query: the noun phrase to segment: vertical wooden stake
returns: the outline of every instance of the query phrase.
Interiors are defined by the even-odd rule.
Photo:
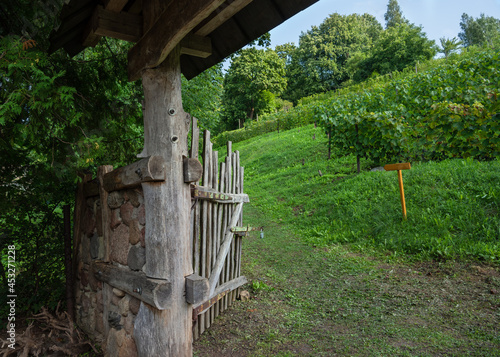
[[[406,220],[407,218],[406,206],[405,201],[404,189],[403,185],[402,172],[401,170],[397,170],[398,176],[399,185],[401,201],[403,215],[403,219]]]
[[[410,163],[403,163],[399,164],[389,164],[384,166],[384,170],[387,171],[397,171],[399,184],[401,202],[403,215],[403,219],[406,220],[407,218],[406,206],[404,192],[403,182],[402,175],[402,171],[400,170],[406,170],[411,169],[411,167]]]

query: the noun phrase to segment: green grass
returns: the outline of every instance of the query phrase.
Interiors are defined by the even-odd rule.
[[[412,163],[412,170],[403,171],[408,220],[404,221],[402,217],[397,176],[395,172],[367,171],[375,164],[362,159],[362,174],[356,174],[356,159],[352,156],[341,156],[334,150],[331,160],[327,160],[327,140],[321,128],[310,126],[279,133],[270,133],[234,145],[234,149],[239,150],[245,171],[245,188],[255,206],[274,220],[290,227],[312,246],[323,247],[346,243],[353,249],[377,252],[416,260],[439,259],[458,259],[497,262],[500,258],[500,164],[498,160],[487,162],[456,159],[442,162]]]

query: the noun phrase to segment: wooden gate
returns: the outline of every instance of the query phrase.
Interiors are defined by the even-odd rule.
[[[227,155],[224,161],[219,164],[218,152],[211,149],[213,145],[210,141],[210,132],[205,130],[204,134],[202,159],[203,165],[202,185],[192,184],[191,234],[193,250],[193,264],[194,274],[208,279],[208,300],[193,306],[193,319],[194,339],[198,338],[213,322],[217,316],[231,305],[238,295],[240,287],[248,281],[241,274],[241,257],[242,237],[247,234],[245,229],[234,229],[242,225],[242,207],[244,202],[249,202],[249,196],[243,193],[243,186],[244,168],[240,166],[239,151],[232,152],[231,142],[227,142]],[[196,118],[192,119],[192,143],[190,153],[191,158],[198,158],[199,146],[199,131]]]

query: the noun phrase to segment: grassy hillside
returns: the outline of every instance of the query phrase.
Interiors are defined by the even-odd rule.
[[[245,170],[245,187],[254,205],[267,216],[293,229],[304,241],[313,246],[331,246],[335,244],[348,244],[350,248],[416,259],[458,259],[498,262],[500,257],[500,164],[498,160],[486,162],[459,159],[424,163],[412,162],[412,169],[403,172],[408,214],[408,221],[402,220],[397,176],[395,172],[369,172],[374,163],[362,160],[362,174],[356,175],[356,160],[354,156],[337,157],[336,152],[332,153],[333,160],[326,160],[326,137],[322,129],[309,126],[279,133],[269,133],[234,145],[239,150]]]

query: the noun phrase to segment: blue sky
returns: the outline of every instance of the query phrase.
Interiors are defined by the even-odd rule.
[[[422,26],[429,39],[434,39],[438,45],[441,37],[451,38],[458,37],[460,30],[459,24],[462,14],[465,13],[476,18],[482,13],[500,19],[500,0],[398,0],[399,5],[405,17],[412,23]],[[387,9],[388,0],[319,0],[319,1],[271,31],[272,47],[289,42],[294,42],[297,46],[301,32],[305,32],[315,25],[319,25],[331,14],[336,12],[345,15],[356,13],[362,14],[367,13],[373,15],[385,27],[384,15]]]

